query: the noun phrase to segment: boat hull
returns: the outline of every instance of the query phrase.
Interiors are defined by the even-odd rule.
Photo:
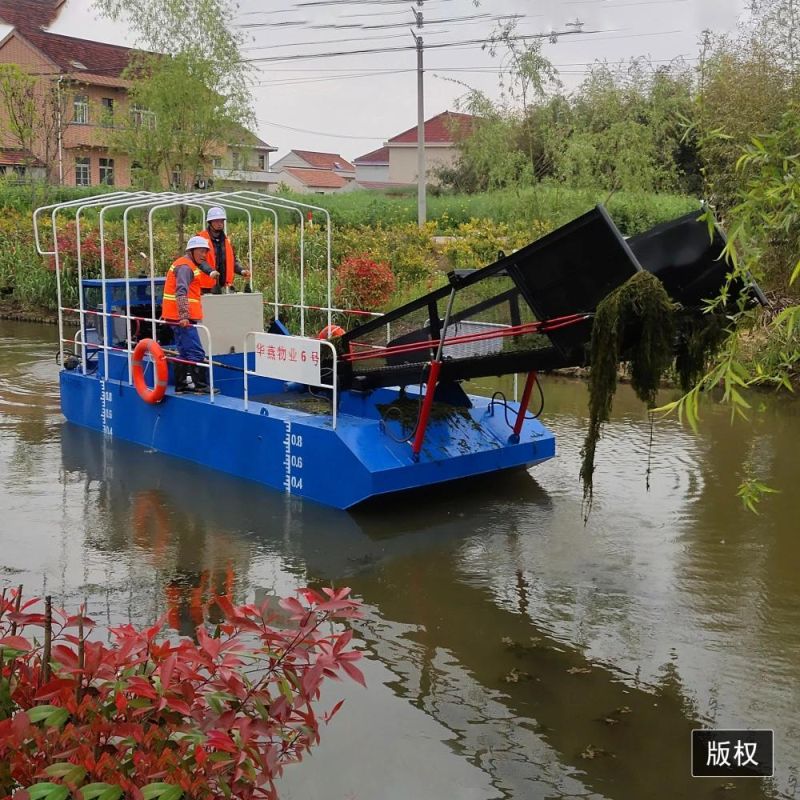
[[[341,399],[336,430],[330,414],[313,413],[251,400],[246,411],[241,398],[217,394],[212,404],[208,396],[168,392],[160,404],[146,404],[127,381],[63,370],[60,376],[62,410],[68,421],[134,443],[294,495],[341,509],[349,508],[369,498],[511,468],[538,464],[555,456],[555,436],[537,420],[525,420],[519,442],[512,442],[503,408],[485,398],[470,397],[473,407],[430,422],[418,461],[413,458],[410,444],[396,441],[402,431],[399,423],[383,424],[375,404],[387,396],[362,397],[345,394]],[[210,475],[198,475],[198,484],[214,479]],[[508,404],[515,413],[517,404]]]

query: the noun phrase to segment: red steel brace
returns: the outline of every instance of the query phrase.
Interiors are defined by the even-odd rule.
[[[437,385],[441,365],[441,361],[433,361],[430,365],[429,373],[427,381],[426,393],[421,410],[417,429],[412,448],[412,456],[415,462],[419,459],[419,455],[423,443]]]
[[[528,374],[512,435],[509,437],[509,441],[515,443],[519,442],[521,432],[525,416],[527,411],[534,385],[537,379],[537,372],[533,371]]]

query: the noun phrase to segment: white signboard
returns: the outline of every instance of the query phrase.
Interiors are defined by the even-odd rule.
[[[255,367],[255,374],[266,377],[318,386],[322,385],[321,374],[321,341],[313,339],[276,334],[256,333],[254,337]]]

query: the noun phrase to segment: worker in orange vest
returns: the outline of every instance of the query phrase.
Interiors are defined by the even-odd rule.
[[[207,228],[199,233],[209,244],[209,250],[207,258],[208,265],[219,273],[216,282],[204,280],[204,288],[211,288],[216,294],[223,288],[234,285],[234,274],[247,278],[251,275],[250,271],[241,265],[237,258],[232,244],[225,231],[226,213],[222,207],[211,207],[207,213]]]
[[[163,294],[162,315],[166,321],[176,323],[172,330],[179,357],[194,364],[175,363],[175,378],[176,392],[195,391],[201,393],[209,393],[208,374],[207,369],[199,365],[207,360],[196,326],[203,319],[202,302],[202,288],[205,275],[201,266],[207,259],[210,244],[203,237],[193,236],[188,241],[185,255],[177,259],[168,270]],[[212,270],[209,277],[218,278],[217,270]]]

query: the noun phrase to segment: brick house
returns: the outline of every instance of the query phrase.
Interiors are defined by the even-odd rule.
[[[46,163],[50,180],[67,185],[130,185],[130,159],[124,154],[109,152],[106,142],[115,115],[128,112],[126,98],[128,83],[120,76],[128,64],[132,51],[127,48],[54,34],[27,28],[15,28],[0,41],[0,63],[18,64],[25,72],[41,77],[40,102],[55,104],[52,112],[43,109],[43,116],[53,112],[58,118],[52,132],[55,141],[43,141],[41,136],[32,149],[35,156]],[[8,134],[3,144],[8,145]]]
[[[43,118],[57,117],[55,125],[47,126],[27,153],[19,154],[19,145],[9,133],[0,107],[0,168],[20,170],[19,159],[46,173],[51,181],[71,186],[106,185],[130,186],[132,161],[126,154],[109,151],[108,142],[114,120],[129,116],[144,125],[154,117],[146,109],[129,108],[127,90],[130,84],[122,76],[134,52],[129,48],[50,33],[42,28],[52,22],[65,0],[0,0],[0,21],[14,26],[0,40],[0,63],[15,64],[40,79],[37,91]],[[243,129],[242,142],[233,146],[221,145],[208,171],[209,176],[225,178],[228,183],[254,182],[259,175],[269,172],[269,153],[276,149]]]

